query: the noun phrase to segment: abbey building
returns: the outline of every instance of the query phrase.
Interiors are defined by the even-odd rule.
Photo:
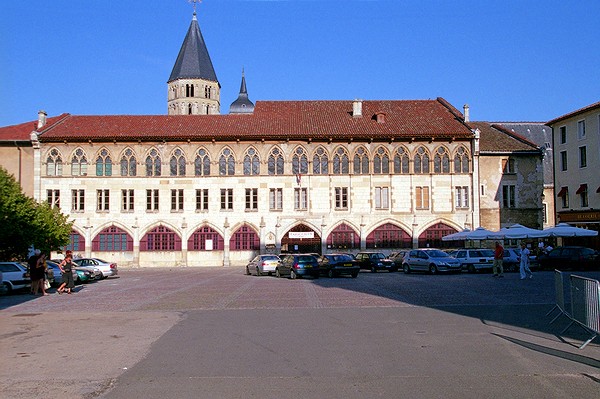
[[[42,112],[36,123],[0,128],[0,141],[19,131],[33,172],[26,189],[39,201],[48,201],[75,221],[68,248],[81,255],[108,258],[124,266],[193,266],[242,265],[259,252],[357,252],[368,248],[389,252],[400,248],[444,246],[441,236],[483,224],[491,229],[518,222],[541,228],[542,152],[533,142],[496,125],[469,122],[467,107],[461,112],[442,98],[429,100],[265,101],[251,102],[243,73],[238,97],[223,115],[220,102],[221,89],[195,14],[168,81],[167,115],[145,116],[81,116],[65,114],[49,118]],[[0,146],[14,157],[18,153]]]

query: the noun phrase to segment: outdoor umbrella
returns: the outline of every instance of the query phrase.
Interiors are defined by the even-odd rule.
[[[468,229],[465,229],[465,230],[447,235],[443,237],[442,236],[442,241],[452,241],[465,240],[465,236],[466,234],[472,232]]]
[[[580,228],[570,225],[566,223],[560,223],[553,227],[544,229],[543,232],[547,235],[544,237],[589,237],[598,235],[597,231]]]
[[[515,224],[509,227],[500,229],[498,232],[493,233],[488,237],[491,239],[517,239],[540,238],[547,237],[543,231],[535,229],[529,228],[520,224]]]
[[[474,231],[470,232],[465,235],[465,239],[470,240],[485,240],[490,238],[494,233],[482,227],[477,227]]]

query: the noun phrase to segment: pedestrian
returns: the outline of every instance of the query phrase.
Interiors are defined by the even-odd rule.
[[[33,295],[36,290],[36,285],[37,287],[38,281],[36,280],[34,281],[35,270],[37,265],[38,260],[40,256],[41,252],[39,249],[35,249],[31,255],[28,259],[28,274],[31,282],[30,285],[30,294],[32,294]]]
[[[65,257],[59,265],[61,271],[62,279],[62,283],[57,290],[58,294],[62,294],[66,288],[67,294],[71,294],[74,287],[73,271],[74,265],[72,261],[72,251],[68,250],[67,249]]]
[[[30,269],[30,275],[33,294],[37,295],[40,290],[41,290],[42,295],[49,295],[45,292],[44,281],[45,272],[44,268],[45,260],[45,255],[38,250],[36,250],[37,259],[35,265],[31,271]]]
[[[46,291],[46,275],[47,269],[46,256],[45,254],[41,254],[37,262],[36,269],[39,277],[38,284],[35,295],[39,289],[41,291],[41,295],[46,296],[50,295]]]
[[[500,242],[496,241],[494,254],[493,269],[493,277],[499,277],[503,278],[504,277],[503,270],[503,265],[504,249]]]
[[[530,261],[530,250],[527,248],[525,243],[521,243],[520,262],[520,280],[526,279],[528,275],[530,279],[534,277],[529,267]]]

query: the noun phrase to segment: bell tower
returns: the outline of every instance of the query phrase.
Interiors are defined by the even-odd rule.
[[[220,114],[220,84],[217,78],[205,43],[198,24],[194,3],[194,9],[193,18],[168,81],[168,115],[201,115]]]

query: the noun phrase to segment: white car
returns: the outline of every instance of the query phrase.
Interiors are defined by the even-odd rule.
[[[456,251],[454,257],[461,263],[462,269],[472,273],[484,270],[493,270],[494,251],[491,249],[461,249]]]
[[[72,260],[77,266],[86,267],[91,267],[96,268],[100,270],[102,274],[102,278],[106,278],[112,276],[117,276],[118,272],[117,264],[113,262],[108,262],[98,258],[80,258]]]
[[[2,274],[2,283],[5,289],[9,294],[17,290],[21,290],[31,286],[31,281],[27,273],[27,264],[19,262],[0,262],[0,271]]]

